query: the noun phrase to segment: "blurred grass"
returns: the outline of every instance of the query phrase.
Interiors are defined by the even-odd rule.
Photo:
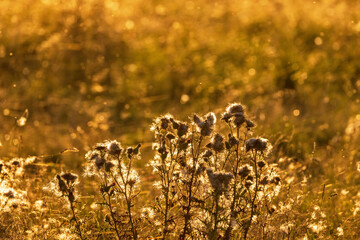
[[[358,1],[241,1],[115,1],[111,0],[41,1],[14,1],[3,0],[0,4],[0,54],[1,142],[0,155],[20,154],[26,156],[30,154],[51,154],[73,146],[85,151],[93,144],[105,138],[117,138],[130,145],[140,141],[151,142],[152,137],[148,132],[149,125],[154,117],[169,111],[179,118],[184,118],[193,112],[204,112],[215,108],[220,112],[228,102],[240,101],[247,105],[250,112],[255,113],[259,131],[270,137],[273,142],[291,141],[293,145],[285,150],[287,155],[302,158],[313,150],[314,141],[318,147],[326,148],[334,138],[342,136],[350,118],[359,119],[360,66],[358,60],[360,51],[357,46],[360,34],[360,17]],[[26,108],[30,112],[25,126],[15,126],[16,120],[21,117]]]

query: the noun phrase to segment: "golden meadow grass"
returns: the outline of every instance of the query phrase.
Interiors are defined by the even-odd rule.
[[[0,193],[0,239],[359,239],[360,213],[359,173],[360,109],[359,98],[360,80],[358,39],[360,33],[359,2],[350,0],[302,1],[151,1],[77,0],[69,1],[23,0],[17,1],[3,0],[0,4]]]

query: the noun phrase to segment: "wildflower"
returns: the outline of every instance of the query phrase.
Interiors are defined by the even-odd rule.
[[[261,151],[264,151],[266,149],[267,145],[267,139],[261,138],[256,139],[254,138],[250,138],[246,143],[246,151],[252,150],[253,149]]]

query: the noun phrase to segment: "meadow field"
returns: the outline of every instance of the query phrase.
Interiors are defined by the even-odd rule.
[[[0,239],[265,239],[360,239],[360,2],[356,0],[257,0],[176,0],[172,1],[152,0],[0,0]]]

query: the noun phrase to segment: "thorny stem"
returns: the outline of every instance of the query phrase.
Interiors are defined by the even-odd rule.
[[[128,187],[127,189],[128,183],[128,178],[130,173],[131,163],[132,158],[130,158],[129,161],[129,165],[127,173],[126,179],[124,178],[121,165],[120,159],[118,159],[119,163],[119,167],[120,175],[122,181],[124,185],[124,189],[122,189],[119,183],[113,175],[113,178],[114,180],[119,189],[122,193],[124,195],[127,206],[129,221],[131,225],[131,231],[133,235],[134,240],[137,240],[137,231],[135,227],[134,222],[132,218],[131,209],[132,205],[131,200],[131,187],[130,189],[129,196],[128,193]]]
[[[231,204],[230,210],[230,214],[229,225],[226,231],[225,239],[230,239],[230,237],[232,229],[232,218],[235,217],[235,204],[237,200],[237,190],[238,192],[237,185],[237,180],[238,170],[240,162],[239,149],[240,141],[239,134],[239,128],[237,128],[237,137],[239,141],[237,144],[236,149],[236,165],[234,169],[233,170],[234,179],[233,188],[233,198]]]
[[[72,212],[73,216],[72,220],[73,219],[75,220],[77,232],[81,240],[82,238],[82,240],[85,238],[83,238],[80,226],[80,224],[76,216],[74,207],[73,202],[72,198],[71,200],[70,197],[68,194],[68,198]]]
[[[111,217],[114,223],[114,227],[119,240],[121,239],[119,231],[117,227],[117,222],[115,216],[115,212],[114,214],[113,209],[111,203],[111,198],[109,194],[108,195],[108,205],[110,212]]]
[[[110,214],[112,221],[113,219],[115,231],[119,240],[121,239],[117,224],[117,219],[116,221],[115,212],[114,214],[111,202],[111,197],[109,193],[107,193],[108,197],[108,199],[107,200],[105,196],[103,192],[102,196],[104,200],[110,211]],[[105,172],[104,174],[104,180],[101,176],[100,171],[99,173],[100,179],[102,180],[103,184],[103,186],[107,186],[107,176]],[[112,176],[115,181],[117,180]]]
[[[169,169],[166,169],[166,164],[164,164],[164,178],[163,178],[165,189],[165,205],[164,220],[163,235],[163,239],[166,239],[166,236],[168,232],[168,220],[169,222],[168,216],[169,218],[170,204],[169,195],[172,176],[174,169],[173,163],[174,157],[173,147],[171,143],[171,140],[169,140],[170,152],[170,162]]]
[[[191,217],[190,213],[192,200],[192,195],[193,189],[192,191],[196,170],[196,166],[198,158],[200,152],[200,148],[203,138],[203,136],[201,136],[199,140],[198,149],[197,147],[198,152],[196,153],[195,154],[193,142],[194,141],[193,136],[191,140],[192,142],[192,150],[191,148],[193,159],[193,165],[191,173],[191,177],[189,185],[188,192],[189,196],[188,197],[188,201],[186,207],[186,212],[184,216],[185,220],[183,231],[180,236],[180,240],[184,240],[189,228],[189,224]]]
[[[257,155],[257,150],[253,151],[252,150],[253,157],[254,155],[254,159],[255,177],[255,190],[252,201],[251,202],[251,212],[249,221],[246,226],[244,232],[244,240],[248,239],[247,238],[247,235],[250,228],[251,223],[254,215],[255,203],[256,197],[257,199],[258,185],[258,177],[257,164],[256,160],[257,161],[256,157]]]
[[[219,219],[218,221],[219,207],[219,193],[215,193],[215,205],[214,222],[214,227],[213,231],[215,235],[214,238],[217,238],[218,234],[217,231],[218,225]]]

